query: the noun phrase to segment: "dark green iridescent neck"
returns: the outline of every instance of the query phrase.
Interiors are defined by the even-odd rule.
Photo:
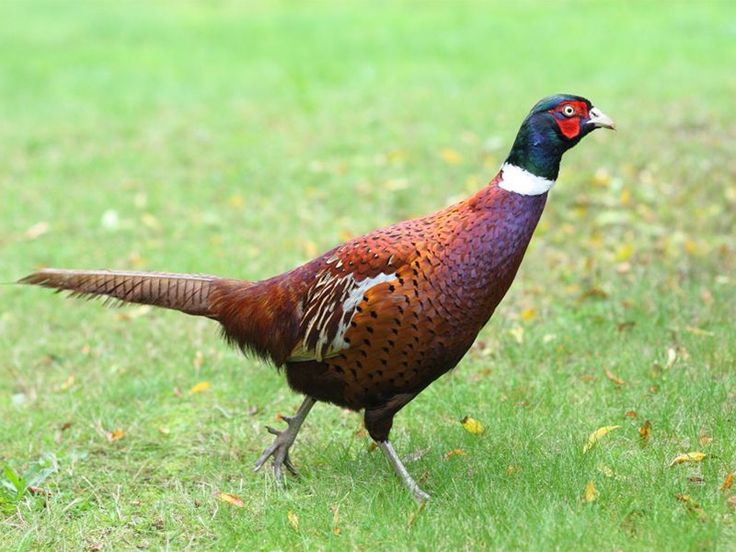
[[[536,128],[532,116],[525,120],[520,129],[506,162],[517,166],[535,175],[555,181],[558,175],[561,158],[567,147],[551,127]]]

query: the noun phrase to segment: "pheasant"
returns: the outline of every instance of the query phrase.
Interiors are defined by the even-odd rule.
[[[438,377],[455,367],[471,346],[512,283],[556,179],[563,154],[596,128],[614,129],[613,121],[583,97],[561,94],[541,99],[524,119],[507,160],[487,186],[468,199],[430,215],[405,221],[351,240],[290,271],[259,282],[188,274],[44,269],[23,278],[19,283],[39,285],[80,296],[105,296],[114,301],[148,304],[218,321],[228,342],[284,368],[289,386],[305,397],[295,416],[286,418],[287,426],[283,431],[267,428],[276,438],[255,463],[258,471],[270,457],[277,482],[283,482],[283,468],[297,474],[288,453],[304,421],[317,400],[364,412],[364,426],[413,497],[420,502],[429,498],[409,474],[388,438],[395,414]]]

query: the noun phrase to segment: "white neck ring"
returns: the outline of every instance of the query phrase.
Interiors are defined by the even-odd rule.
[[[513,164],[505,163],[501,169],[501,178],[497,185],[508,191],[523,195],[532,196],[547,193],[555,183],[555,181],[535,175],[528,171]]]

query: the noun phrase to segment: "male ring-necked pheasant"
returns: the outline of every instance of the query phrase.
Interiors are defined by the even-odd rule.
[[[523,122],[505,164],[486,187],[468,199],[426,217],[405,221],[354,239],[289,272],[258,282],[196,275],[44,269],[25,278],[20,282],[69,291],[80,296],[105,296],[125,302],[149,304],[219,321],[228,341],[284,367],[290,387],[307,396],[284,432],[268,428],[277,437],[255,464],[257,470],[271,457],[276,478],[282,480],[282,465],[294,473],[288,452],[314,401],[324,401],[355,410],[364,410],[365,427],[418,502],[429,498],[409,475],[388,439],[395,414],[437,378],[458,364],[511,285],[558,174],[561,156],[595,128],[615,128],[612,121],[583,97],[556,94],[537,103]]]

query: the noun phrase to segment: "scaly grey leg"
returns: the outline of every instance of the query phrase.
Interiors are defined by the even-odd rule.
[[[290,460],[289,455],[289,450],[293,443],[305,419],[316,401],[311,397],[306,397],[296,413],[293,417],[289,417],[283,416],[282,418],[287,424],[287,428],[281,432],[267,425],[267,431],[277,437],[270,446],[266,448],[254,466],[254,471],[258,471],[265,463],[269,457],[273,457],[273,469],[276,479],[279,484],[283,484],[282,464],[294,475],[298,474]]]
[[[395,471],[409,491],[412,493],[414,499],[420,504],[429,500],[431,497],[420,488],[408,472],[390,442],[388,440],[377,443]]]

